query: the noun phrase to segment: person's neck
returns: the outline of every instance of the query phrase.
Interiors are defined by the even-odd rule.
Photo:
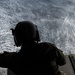
[[[34,41],[25,41],[23,44],[23,45],[28,46],[34,45],[36,42]]]

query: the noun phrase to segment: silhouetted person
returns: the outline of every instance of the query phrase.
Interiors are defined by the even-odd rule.
[[[21,48],[19,52],[14,52],[8,53],[10,52],[4,52],[4,53],[0,55],[0,65],[1,67],[5,67],[10,69],[17,75],[32,75],[30,74],[35,75],[61,75],[60,71],[59,70],[59,66],[61,66],[65,64],[66,63],[65,60],[63,52],[56,47],[56,46],[52,44],[47,42],[43,42],[39,43],[40,39],[38,31],[37,26],[32,23],[28,21],[21,21],[23,22],[19,22],[16,26],[15,29],[12,29],[12,34],[14,37],[14,41],[16,46],[21,46]]]

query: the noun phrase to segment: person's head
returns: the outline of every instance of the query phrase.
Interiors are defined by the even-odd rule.
[[[38,30],[36,25],[35,25],[31,22],[27,21],[23,21],[21,22],[20,22],[16,25],[15,29],[11,29],[12,31],[12,33],[14,37],[14,39],[16,46],[20,46],[24,43],[26,42],[27,43],[29,41],[38,41],[36,42],[40,41]]]

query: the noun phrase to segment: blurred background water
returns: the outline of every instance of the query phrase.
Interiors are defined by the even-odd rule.
[[[64,52],[64,54],[68,54],[70,53],[75,54],[75,24],[74,26],[75,22],[75,0],[0,0],[0,52],[7,51],[15,51],[19,50],[18,48],[14,47],[14,45],[13,36],[12,36],[10,28],[14,28],[16,24],[20,21],[28,20],[32,22],[38,26],[39,31],[41,39],[41,41],[43,41],[50,42],[54,44]]]

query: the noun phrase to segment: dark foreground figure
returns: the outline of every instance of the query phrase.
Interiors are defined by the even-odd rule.
[[[39,43],[40,40],[38,31],[37,26],[32,23],[28,21],[22,21],[24,22],[20,22],[16,25],[15,29],[12,29],[12,34],[14,37],[14,41],[16,46],[21,46],[21,48],[19,52],[18,53],[14,52],[8,53],[9,52],[4,52],[4,53],[0,55],[0,67],[5,67],[10,69],[17,75],[61,75],[61,74],[59,70],[59,66],[61,66],[65,64],[66,63],[65,60],[63,52],[56,47],[56,46],[52,44],[47,42],[43,42]]]

